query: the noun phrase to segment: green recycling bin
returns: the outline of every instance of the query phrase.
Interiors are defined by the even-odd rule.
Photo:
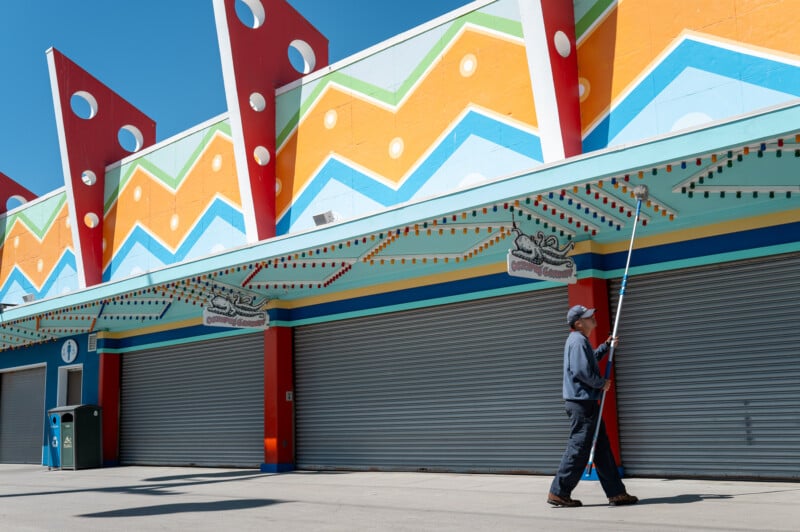
[[[59,444],[61,469],[82,469],[102,466],[102,450],[101,407],[94,405],[72,405],[52,409],[48,412],[51,417],[55,415],[60,416],[60,439]]]

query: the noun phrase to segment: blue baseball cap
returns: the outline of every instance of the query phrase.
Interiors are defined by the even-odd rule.
[[[593,316],[595,312],[595,308],[588,308],[584,306],[580,305],[575,305],[568,310],[567,317],[567,323],[570,327],[574,327],[575,322],[579,319],[583,318],[587,318]]]

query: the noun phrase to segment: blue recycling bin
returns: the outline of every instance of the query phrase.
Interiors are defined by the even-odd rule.
[[[58,414],[51,411],[48,415],[48,468],[60,468],[61,464],[60,455],[60,428],[61,416]]]

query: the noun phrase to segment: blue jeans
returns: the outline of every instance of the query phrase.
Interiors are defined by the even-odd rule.
[[[563,497],[569,497],[579,482],[586,468],[591,450],[591,445],[599,413],[599,401],[565,401],[565,408],[570,421],[570,436],[557,473],[552,482],[550,490],[553,494]],[[626,489],[620,477],[613,455],[605,429],[605,425],[601,424],[595,449],[594,466],[602,487],[607,497],[611,497],[625,493]]]

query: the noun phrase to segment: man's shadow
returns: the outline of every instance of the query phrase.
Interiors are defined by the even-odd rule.
[[[732,499],[733,495],[701,494],[683,494],[670,497],[664,497],[640,499],[636,506],[646,505],[683,504],[700,502],[707,500]],[[588,507],[597,506],[608,506],[608,504],[596,504],[598,505],[589,504]]]
[[[658,504],[683,504],[700,502],[707,500],[732,499],[734,497],[730,495],[706,494],[683,494],[670,497],[665,497],[641,499],[638,503],[639,505]]]

